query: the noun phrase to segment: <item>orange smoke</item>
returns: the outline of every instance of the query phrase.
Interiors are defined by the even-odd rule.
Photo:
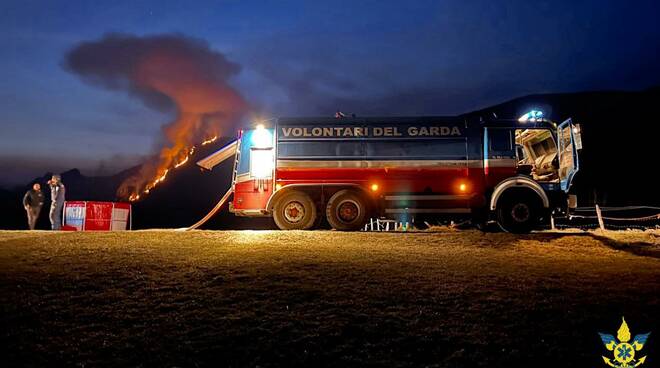
[[[210,49],[206,42],[177,35],[168,35],[145,37],[111,34],[98,41],[84,43],[71,50],[67,56],[66,65],[70,70],[80,75],[87,81],[111,89],[125,91],[140,98],[147,106],[166,111],[174,110],[176,118],[162,128],[165,140],[153,162],[143,163],[138,174],[125,180],[117,191],[119,198],[137,200],[165,180],[169,172],[185,164],[197,145],[211,143],[238,123],[247,110],[247,104],[239,93],[228,84],[228,79],[240,70],[239,66],[227,60],[222,54]]]

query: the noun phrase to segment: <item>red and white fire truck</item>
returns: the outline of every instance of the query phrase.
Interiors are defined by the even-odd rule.
[[[260,123],[256,128],[240,131],[237,139],[197,164],[203,168],[210,169],[229,158],[234,158],[231,211],[237,216],[272,216],[279,229],[312,229],[324,218],[336,230],[357,230],[373,217],[409,220],[416,218],[434,216],[469,216],[480,222],[495,220],[504,229],[511,232],[528,232],[553,213],[566,213],[570,202],[575,205],[575,198],[568,194],[574,176],[579,169],[578,153],[581,143],[578,126],[569,119],[558,125],[542,117],[541,111],[533,111],[516,120],[475,118],[466,116],[452,117],[280,118]]]

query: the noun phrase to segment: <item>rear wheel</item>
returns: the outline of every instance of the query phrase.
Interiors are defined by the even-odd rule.
[[[299,191],[291,191],[279,199],[276,203],[273,209],[273,215],[274,221],[279,228],[283,230],[305,230],[313,227],[317,220],[317,215],[316,206],[311,198],[306,193]]]
[[[333,195],[328,202],[326,208],[326,217],[331,227],[337,230],[346,231],[357,230],[361,228],[366,221],[368,209],[367,200],[359,193],[353,190],[341,190]]]
[[[497,215],[498,223],[503,230],[513,233],[529,233],[537,226],[540,218],[541,209],[540,200],[537,196],[526,191],[518,190],[513,190],[505,194],[497,203]]]

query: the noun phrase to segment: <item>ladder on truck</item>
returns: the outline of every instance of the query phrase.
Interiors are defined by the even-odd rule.
[[[239,162],[241,152],[240,148],[241,144],[241,137],[240,137],[211,155],[197,162],[200,167],[210,170],[233,155],[234,159],[232,174],[232,180],[231,185],[227,192],[222,196],[213,209],[197,222],[186,229],[186,231],[196,229],[205,223],[221,209],[228,200],[230,196],[234,193]]]
[[[235,186],[238,173],[238,164],[240,159],[241,153],[241,138],[238,138],[236,142],[237,142],[236,147],[234,158],[234,161],[232,173],[231,191],[233,192],[235,190]]]

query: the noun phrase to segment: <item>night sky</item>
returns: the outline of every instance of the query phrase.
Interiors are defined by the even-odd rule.
[[[657,21],[660,1],[467,1],[463,0],[403,1],[179,1],[2,1],[0,7],[0,127],[0,185],[20,184],[47,171],[62,171],[76,166],[89,175],[110,174],[135,164],[154,151],[160,140],[160,127],[173,119],[172,112],[150,108],[134,96],[88,83],[63,66],[66,53],[81,42],[97,40],[111,32],[142,36],[176,33],[202,40],[241,68],[229,82],[264,116],[301,115],[332,115],[337,109],[362,115],[452,115],[480,108],[532,93],[597,90],[639,90],[660,85],[660,27]]]

